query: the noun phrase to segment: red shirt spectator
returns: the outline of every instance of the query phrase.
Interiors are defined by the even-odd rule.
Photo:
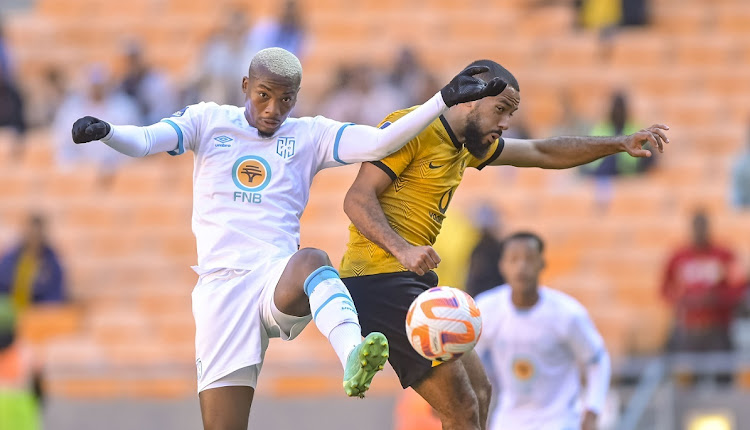
[[[729,275],[735,260],[734,255],[730,250],[710,245],[704,249],[692,246],[675,252],[668,265],[662,291],[665,298],[675,306],[677,323],[685,328],[705,328],[719,326],[728,326],[731,321],[732,311],[742,298],[743,289],[730,283]]]
[[[744,294],[744,285],[733,273],[737,273],[735,257],[731,250],[711,244],[708,233],[708,221],[705,214],[699,213],[694,216],[693,222],[692,243],[687,247],[676,252],[668,263],[662,288],[662,293],[665,299],[675,307],[675,330],[679,338],[685,339],[712,332],[726,339],[727,345],[729,338],[729,327],[732,320],[734,310],[740,303]],[[703,350],[712,348],[697,346],[691,340],[676,347],[682,350]]]

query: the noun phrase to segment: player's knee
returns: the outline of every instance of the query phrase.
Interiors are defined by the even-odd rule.
[[[295,253],[295,265],[309,272],[310,273],[323,266],[329,266],[332,264],[326,252],[316,248],[304,248]]]
[[[455,397],[452,410],[449,414],[441,418],[442,424],[449,424],[447,428],[453,428],[470,430],[479,429],[479,404],[477,396],[472,390],[467,390],[463,394]]]

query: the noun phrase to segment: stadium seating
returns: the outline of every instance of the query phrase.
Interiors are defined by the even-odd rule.
[[[672,126],[672,141],[655,171],[642,177],[624,179],[614,184],[612,206],[603,214],[593,202],[594,185],[572,172],[486,170],[480,174],[470,172],[451,205],[453,210],[467,208],[481,198],[505,212],[508,227],[534,228],[549,240],[549,268],[544,282],[574,294],[588,307],[617,359],[621,354],[658,351],[669,329],[669,313],[657,294],[666,253],[686,237],[688,211],[697,206],[709,208],[714,216],[716,235],[747,254],[750,214],[730,212],[726,204],[729,164],[745,138],[748,91],[750,6],[742,0],[713,1],[719,6],[706,15],[700,1],[653,0],[653,26],[644,29],[624,31],[601,43],[596,34],[572,30],[573,11],[561,6],[530,8],[526,0],[397,2],[390,0],[356,2],[356,14],[345,0],[304,1],[308,30],[314,36],[305,59],[304,97],[314,101],[327,85],[336,63],[369,60],[386,67],[402,45],[413,45],[439,77],[448,78],[462,65],[478,57],[498,59],[521,80],[522,110],[532,129],[543,134],[552,129],[561,116],[558,95],[564,87],[587,120],[599,120],[613,89],[626,88],[632,92],[639,122],[662,121]],[[190,231],[192,158],[188,155],[173,159],[163,154],[129,163],[118,172],[111,190],[98,187],[96,170],[86,167],[66,172],[56,168],[48,130],[31,133],[22,162],[10,161],[11,135],[0,134],[1,238],[8,238],[29,209],[42,208],[51,215],[52,233],[64,257],[76,308],[63,311],[61,329],[32,336],[49,371],[51,391],[70,396],[142,395],[168,397],[191,393],[193,324],[190,311],[190,292],[197,276],[188,268],[194,261],[195,248]],[[40,0],[32,11],[10,16],[7,23],[8,38],[17,56],[18,74],[32,83],[49,64],[59,65],[75,77],[81,65],[97,59],[117,68],[120,43],[129,35],[144,38],[149,58],[177,79],[188,74],[202,40],[217,26],[224,1],[133,0],[115,3],[98,0]],[[310,204],[303,218],[302,245],[326,249],[335,263],[342,257],[349,223],[341,208],[344,194],[357,171],[355,166],[322,172],[315,180]],[[272,348],[268,357],[294,369],[293,350],[301,347],[319,349],[320,363],[308,376],[310,389],[340,390],[328,376],[339,366],[320,334],[311,329],[296,342]],[[253,17],[270,14],[273,2],[243,2]],[[281,393],[291,390],[287,379],[264,375],[264,383]]]

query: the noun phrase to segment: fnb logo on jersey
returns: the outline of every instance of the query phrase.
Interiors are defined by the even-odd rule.
[[[234,192],[234,201],[238,201],[250,203],[261,203],[261,194],[258,194],[269,184],[271,177],[271,170],[267,161],[261,157],[255,156],[245,156],[240,158],[234,163],[232,171],[233,180],[235,184],[242,192],[238,191]]]
[[[533,379],[536,373],[535,366],[532,360],[528,357],[518,356],[513,359],[512,364],[512,368],[513,374],[517,380],[524,382],[531,381],[529,380]]]
[[[295,137],[279,137],[277,141],[277,154],[284,158],[288,158],[294,155],[295,147]]]

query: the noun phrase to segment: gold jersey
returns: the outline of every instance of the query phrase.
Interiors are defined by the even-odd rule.
[[[393,182],[379,197],[379,202],[391,227],[408,242],[416,246],[433,245],[440,230],[446,211],[467,166],[481,169],[497,158],[503,148],[503,139],[495,141],[483,159],[478,159],[472,155],[457,140],[444,117],[441,116],[398,151],[379,161],[373,163],[390,176]],[[392,255],[367,239],[353,224],[349,226],[350,236],[346,251],[342,259],[340,270],[341,277],[347,277],[396,272],[407,270]],[[381,123],[381,127],[386,127],[415,108],[393,112]]]

